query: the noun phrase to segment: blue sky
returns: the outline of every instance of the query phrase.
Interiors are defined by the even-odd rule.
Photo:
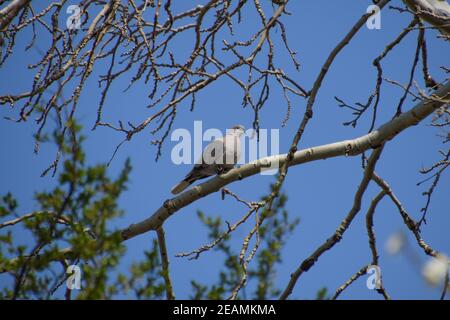
[[[278,267],[277,284],[283,290],[296,267],[331,235],[352,206],[354,194],[362,176],[359,157],[343,157],[291,167],[283,189],[288,195],[287,209],[292,218],[298,217],[302,220],[284,248],[282,264]],[[300,144],[299,149],[357,137],[366,133],[371,123],[367,113],[356,128],[341,125],[353,117],[348,110],[340,109],[333,97],[337,96],[350,103],[365,101],[375,86],[376,70],[371,63],[410,21],[410,15],[387,9],[382,10],[381,30],[362,29],[337,58],[324,81],[315,104],[315,113]],[[289,75],[306,88],[310,88],[328,54],[370,5],[370,1],[292,1],[287,8],[293,15],[283,17],[292,49],[298,51],[297,57],[302,66],[296,72],[280,45],[276,61]],[[191,168],[187,165],[173,165],[169,152],[176,142],[166,141],[160,161],[155,162],[156,148],[150,143],[153,138],[148,129],[135,136],[121,148],[110,167],[110,174],[116,176],[127,157],[131,158],[133,169],[128,191],[123,194],[120,203],[126,214],[111,227],[122,228],[145,219],[170,196],[170,190]],[[222,216],[224,220],[237,221],[246,210],[230,200],[223,202],[218,192],[202,199],[183,209],[168,220],[165,226],[174,290],[177,298],[187,298],[191,293],[190,280],[206,283],[215,281],[222,265],[217,252],[209,252],[192,261],[173,257],[177,253],[193,250],[207,242],[207,231],[196,217],[196,211],[201,210],[212,216]],[[427,258],[414,241],[393,204],[386,197],[379,206],[374,219],[384,284],[390,295],[397,299],[437,299],[442,289],[429,287],[419,273]],[[439,149],[446,149],[438,135],[439,130],[429,126],[429,118],[387,144],[376,170],[391,186],[410,214],[417,220],[426,198],[421,194],[428,186],[415,186],[424,177],[417,171],[440,160]],[[36,208],[33,198],[34,191],[51,188],[56,181],[49,176],[40,179],[41,172],[52,162],[56,151],[54,146],[43,144],[39,154],[34,156],[32,135],[36,128],[33,121],[19,124],[0,119],[0,195],[10,191],[18,198],[21,212],[26,213]],[[365,212],[371,199],[380,191],[372,184],[364,196],[362,209],[340,243],[322,256],[313,268],[301,277],[293,292],[292,298],[314,298],[317,291],[325,286],[332,292],[371,259],[365,226]],[[229,79],[222,79],[197,95],[197,107],[190,113],[188,103],[180,104],[174,127],[192,130],[194,121],[202,120],[204,128],[217,128],[223,131],[237,123],[251,127],[253,119],[252,108],[241,108],[242,93]],[[100,93],[97,83],[98,75],[104,73],[105,65],[100,65],[89,80],[80,100],[77,117],[85,127],[85,150],[90,164],[107,162],[123,136],[105,127],[90,131],[95,119]],[[131,76],[119,79],[112,87],[105,104],[105,120],[141,121],[153,111],[147,109],[149,86],[139,82],[127,92],[123,92]],[[445,173],[433,197],[427,225],[423,227],[422,237],[435,249],[450,255],[450,240],[447,233],[450,222],[448,198],[450,183]],[[286,127],[280,128],[286,109],[280,90],[274,89],[268,102],[261,112],[261,128],[280,129],[280,151],[287,152],[304,110],[305,101],[294,97],[292,113]],[[37,53],[23,50],[32,33],[27,32],[17,39],[16,52],[0,71],[0,93],[20,92],[28,89],[31,79],[25,65],[36,61]],[[385,77],[407,83],[417,41],[417,31],[413,31],[382,63]],[[450,55],[450,47],[438,38],[435,31],[427,31],[428,58],[432,75],[440,82],[446,77],[438,67],[446,64]],[[227,186],[244,199],[257,200],[266,194],[275,177],[257,175]],[[403,92],[397,87],[384,84],[376,127],[390,119]],[[134,260],[140,260],[155,234],[147,233],[126,242],[127,254],[120,268],[124,270]],[[406,234],[412,253],[391,256],[383,249],[388,236],[400,231]],[[340,296],[344,299],[381,299],[380,295],[366,288],[366,277],[362,277]],[[233,245],[237,251],[251,226],[251,222],[233,234]],[[176,48],[181,53],[191,51],[192,41],[180,38]],[[7,106],[1,106],[0,117],[16,114]],[[258,21],[251,6],[244,16],[249,21]],[[237,34],[251,34],[251,24],[247,23]],[[422,85],[420,62],[416,72],[416,80]],[[412,262],[410,255],[418,256],[419,264]],[[409,98],[404,107],[409,108],[413,104]],[[392,5],[400,6],[402,1],[392,1]],[[274,30],[275,37],[279,37],[279,30]],[[269,15],[271,6],[265,6]]]

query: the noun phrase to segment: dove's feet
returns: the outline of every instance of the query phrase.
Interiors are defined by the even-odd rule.
[[[218,166],[216,170],[218,175],[220,175],[226,172],[225,168],[222,166]]]
[[[224,166],[217,166],[216,171],[217,174],[219,175],[224,174],[231,170],[233,168],[229,168]]]

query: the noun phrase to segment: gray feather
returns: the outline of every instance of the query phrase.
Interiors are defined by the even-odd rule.
[[[241,143],[240,139],[244,132],[243,126],[234,126],[226,135],[211,142],[204,150],[202,154],[202,157],[187,176],[180,182],[172,188],[171,192],[174,194],[180,193],[197,180],[218,174],[224,173],[232,169],[239,160],[241,155]]]

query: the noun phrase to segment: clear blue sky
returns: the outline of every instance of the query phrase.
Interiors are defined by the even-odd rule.
[[[284,288],[297,265],[330,236],[351,207],[354,194],[362,175],[359,157],[347,158],[341,157],[294,167],[289,172],[284,188],[288,196],[287,208],[292,218],[298,217],[302,220],[284,249],[282,263],[278,268],[277,281],[280,288]],[[338,96],[348,102],[364,101],[374,88],[376,71],[371,62],[410,21],[411,17],[386,8],[382,13],[382,30],[362,29],[338,57],[326,77],[316,102],[314,116],[298,148],[303,148],[355,137],[367,133],[370,118],[365,115],[356,129],[341,124],[352,117],[348,110],[339,109],[333,97]],[[292,15],[283,17],[292,49],[297,51],[301,65],[300,72],[296,72],[283,52],[277,58],[277,63],[298,82],[309,89],[330,51],[365,11],[371,1],[291,1],[288,8]],[[170,188],[190,170],[190,166],[175,166],[170,160],[170,149],[175,144],[167,140],[160,161],[154,162],[156,148],[150,143],[153,138],[146,129],[122,147],[110,167],[110,174],[116,176],[127,157],[131,158],[133,169],[128,191],[123,194],[120,203],[126,214],[114,223],[113,228],[122,228],[146,218],[170,196]],[[246,210],[230,201],[223,202],[218,194],[213,194],[183,209],[165,223],[173,284],[177,298],[187,298],[191,292],[190,280],[208,283],[216,280],[222,261],[215,252],[204,253],[200,259],[191,261],[173,255],[194,249],[207,242],[207,230],[203,228],[196,215],[199,209],[212,216],[220,215],[227,221],[237,221]],[[40,174],[52,161],[56,151],[54,146],[44,144],[38,156],[33,154],[34,143],[32,135],[36,128],[32,120],[19,124],[0,119],[0,195],[10,191],[18,198],[21,212],[26,213],[37,208],[32,196],[35,191],[52,188],[56,181],[50,177],[40,178]],[[438,150],[443,148],[437,129],[429,127],[429,118],[417,126],[409,129],[387,145],[376,171],[388,181],[411,215],[417,220],[426,198],[421,195],[428,185],[417,187],[416,183],[423,178],[418,170],[439,160]],[[301,277],[293,293],[292,298],[314,298],[317,291],[325,286],[332,292],[371,259],[365,226],[364,214],[371,200],[379,191],[372,185],[365,196],[362,210],[340,243],[324,254],[312,269]],[[428,259],[414,241],[391,202],[386,198],[380,205],[375,216],[375,228],[384,284],[390,295],[397,299],[419,298],[437,299],[442,289],[429,287],[420,275],[421,264],[413,264],[409,255],[389,256],[383,246],[393,232],[404,231],[414,254],[422,264]],[[174,127],[192,129],[194,120],[202,120],[204,128],[227,129],[238,122],[250,128],[254,116],[251,108],[241,109],[241,90],[229,80],[223,79],[200,93],[195,110],[191,113],[187,102],[180,105]],[[107,162],[122,136],[112,130],[100,128],[93,132],[88,129],[94,124],[100,94],[96,77],[105,71],[103,65],[101,72],[95,71],[80,99],[77,117],[85,127],[84,133],[88,138],[85,145],[89,164]],[[150,102],[146,97],[150,87],[140,82],[127,92],[123,92],[130,78],[124,76],[113,85],[105,105],[105,120],[131,120],[136,123],[153,112],[143,107]],[[448,234],[450,222],[448,197],[450,185],[448,175],[444,175],[433,197],[427,224],[423,229],[423,238],[435,249],[450,255],[450,240]],[[17,39],[16,52],[0,71],[0,93],[28,91],[31,78],[24,65],[36,62],[37,53],[22,50],[31,36],[30,31]],[[406,83],[416,47],[417,31],[410,34],[383,63],[384,77]],[[439,67],[448,63],[450,47],[436,38],[437,32],[427,31],[428,51],[431,74],[440,82],[445,76]],[[244,199],[255,200],[266,194],[275,177],[258,175],[228,186]],[[279,128],[287,109],[280,91],[275,89],[261,113],[262,128]],[[383,88],[376,127],[390,119],[402,94],[399,88],[386,84]],[[156,234],[148,233],[126,241],[127,253],[120,268],[124,271],[133,260],[140,260]],[[292,114],[286,127],[280,130],[281,152],[286,152],[303,113],[306,101],[294,98]],[[366,277],[362,277],[340,296],[346,299],[381,299],[380,295],[366,288]],[[233,234],[233,243],[236,250],[252,225],[248,224]],[[176,49],[186,52],[191,51],[192,41],[182,40]],[[0,117],[16,114],[4,105],[0,110]],[[253,7],[242,16],[257,22]],[[420,63],[415,78],[422,84]],[[400,6],[402,1],[392,1],[392,5]],[[250,34],[250,29],[243,29],[241,34]],[[409,108],[412,104],[409,98],[405,106]],[[280,45],[277,50],[284,52]]]

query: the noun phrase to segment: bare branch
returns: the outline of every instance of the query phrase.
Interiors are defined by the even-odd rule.
[[[337,289],[331,298],[331,300],[336,300],[343,291],[348,287],[355,281],[360,277],[366,274],[368,269],[369,265],[365,265],[357,272],[353,275],[342,285]]]
[[[373,227],[373,219],[377,205],[383,199],[386,194],[386,190],[382,190],[372,201],[366,215],[366,227],[369,240],[369,244],[372,254],[372,260],[371,265],[379,266],[379,257],[376,245],[376,240],[375,233]],[[383,285],[382,279],[382,275],[379,274],[380,279],[377,279],[377,283],[379,286],[376,290],[387,300],[391,299]]]
[[[420,232],[418,225],[410,216],[405,209],[400,201],[395,195],[389,185],[375,173],[374,173],[372,178],[386,193],[391,199],[398,209],[399,212],[403,219],[405,224],[415,237],[418,244],[424,251],[428,255],[433,257],[437,256],[438,252],[436,251],[427,244],[425,242],[421,237]]]
[[[342,239],[343,235],[348,228],[358,212],[360,211],[362,198],[367,189],[377,162],[383,149],[383,146],[381,146],[373,151],[369,159],[359,186],[355,194],[353,205],[348,213],[334,233],[306,259],[302,261],[298,268],[291,274],[291,279],[282,293],[280,299],[284,300],[288,298],[292,292],[300,276],[311,268],[324,252],[330,249]]]
[[[7,6],[1,10],[0,11],[0,31],[3,31],[14,18],[15,18],[19,11],[23,9],[29,4],[31,0],[14,0]]]
[[[12,226],[16,224],[34,217],[42,215],[44,216],[48,216],[51,218],[55,219],[57,223],[63,224],[67,224],[71,223],[69,218],[62,215],[57,215],[57,213],[48,211],[37,211],[35,212],[29,213],[15,219],[1,223],[0,224],[0,229],[4,228],[5,227]]]

